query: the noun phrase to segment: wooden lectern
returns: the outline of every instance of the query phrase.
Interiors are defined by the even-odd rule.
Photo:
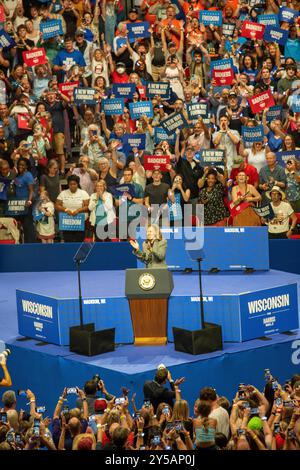
[[[125,292],[129,302],[134,334],[134,345],[163,345],[167,343],[168,299],[173,289],[173,280],[171,272],[163,268],[158,269],[126,269],[126,283]]]

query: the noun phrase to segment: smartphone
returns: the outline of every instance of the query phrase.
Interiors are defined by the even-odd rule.
[[[176,419],[175,424],[175,428],[177,432],[182,431],[183,427],[183,423],[181,421],[177,421]]]
[[[36,408],[36,412],[40,414],[45,413],[46,409],[46,407],[44,406],[39,406]]]
[[[253,415],[259,414],[259,410],[256,406],[256,408],[251,408],[250,414]]]
[[[34,418],[33,427],[39,427],[40,425],[40,419],[36,418]]]
[[[166,428],[164,429],[169,430],[173,429],[174,425],[174,423],[172,422],[167,422],[166,427]]]
[[[288,429],[288,433],[287,434],[289,439],[296,439],[296,435],[294,430],[292,429]]]
[[[169,407],[165,406],[162,410],[162,413],[166,415],[170,414],[169,413]]]
[[[250,408],[250,404],[248,402],[244,402],[242,406],[244,409],[249,409]]]
[[[68,405],[64,405],[62,412],[64,414],[70,413],[69,412],[69,406]]]
[[[140,413],[138,412],[134,415],[134,419],[137,420],[140,418]]]
[[[91,130],[91,134],[94,136],[96,136],[98,132],[96,131],[98,130]]]
[[[275,402],[276,406],[281,406],[283,401],[282,402],[282,398],[279,397],[275,399]]]
[[[40,435],[40,426],[34,426],[33,429],[33,436],[35,437],[39,437]]]
[[[161,439],[159,435],[155,435],[153,438],[153,444],[155,445],[159,445],[161,443]]]
[[[91,422],[95,422],[95,415],[93,415],[89,416],[89,420],[88,418],[89,424]]]
[[[150,400],[144,400],[144,406],[145,408],[149,408],[151,405],[151,404]]]
[[[290,400],[286,401],[283,401],[283,406],[286,408],[294,408],[294,403]]]
[[[245,434],[245,430],[240,428],[238,429],[237,430],[237,436],[241,436],[241,435]]]
[[[245,391],[243,390],[239,390],[238,393],[238,398],[241,399],[245,398],[246,394],[245,396]]]
[[[265,369],[264,372],[264,377],[266,381],[269,381],[271,377],[270,369]]]
[[[125,398],[123,397],[119,398],[117,398],[115,399],[115,403],[116,405],[120,405],[125,403]]]
[[[77,387],[69,387],[71,388],[67,388],[67,394],[77,394]]]
[[[0,420],[2,424],[6,424],[8,422],[7,417],[7,413],[5,412],[1,412],[0,415]]]
[[[13,432],[8,432],[6,435],[6,441],[9,443],[13,443],[15,441],[15,437]]]
[[[21,434],[19,433],[15,433],[15,443],[17,444],[21,444],[23,443]]]
[[[17,390],[17,395],[20,396],[27,396],[27,394],[25,390]]]
[[[275,380],[273,380],[272,383],[272,388],[273,390],[277,390],[278,388],[278,382]]]
[[[276,434],[280,432],[281,431],[280,427],[280,423],[274,423],[274,434]]]

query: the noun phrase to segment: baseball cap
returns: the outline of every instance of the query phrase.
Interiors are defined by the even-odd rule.
[[[232,90],[231,92],[230,90],[228,97],[236,97],[237,99],[237,94]]]
[[[131,13],[135,13],[138,14],[138,10],[135,8],[133,8],[129,10],[129,14]]]
[[[107,407],[107,403],[105,399],[96,399],[94,403],[94,411],[97,413],[101,414],[105,411]]]
[[[126,65],[122,62],[117,62],[116,65],[116,67],[122,67],[126,68]]]
[[[241,156],[237,156],[233,159],[233,163],[232,168],[239,168],[242,163],[244,162],[244,158]]]
[[[84,35],[84,30],[80,28],[78,28],[75,33],[75,36],[82,35]]]

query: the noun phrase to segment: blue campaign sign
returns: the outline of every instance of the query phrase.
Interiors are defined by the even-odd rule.
[[[240,302],[241,324],[242,337],[244,341],[256,338],[280,333],[299,328],[298,312],[297,285],[296,283],[244,294],[240,295]]]
[[[267,122],[278,119],[281,120],[282,116],[282,107],[281,105],[277,105],[269,108],[269,110],[266,114],[266,118]]]
[[[300,95],[295,95],[293,96],[292,97],[292,111],[296,113],[299,113],[300,111]]]
[[[170,99],[170,83],[168,82],[152,82],[147,84],[147,95],[150,99],[156,96],[160,96],[163,100],[167,100]]]
[[[60,20],[52,19],[54,20],[41,21],[40,24],[40,31],[43,35],[43,39],[46,40],[53,37],[60,36],[58,35],[63,35],[62,21]]]
[[[129,103],[129,107],[130,113],[131,118],[135,120],[145,115],[149,118],[153,117],[153,106],[151,101],[144,101],[140,102],[135,102]]]
[[[234,66],[232,58],[227,58],[229,59],[224,59],[212,61],[211,64],[211,69],[221,70],[231,68],[232,68],[233,70]]]
[[[0,176],[0,200],[6,200],[7,198],[7,192],[11,182],[9,179],[5,178]]]
[[[110,99],[102,100],[102,111],[107,115],[119,115],[123,114],[125,105],[124,98],[116,98],[114,99]]]
[[[166,140],[167,141],[172,145],[176,144],[175,143],[176,137],[175,133],[170,135],[166,132],[164,128],[160,127],[155,127],[154,130],[154,143],[157,144],[161,142]]]
[[[116,48],[117,50],[123,47],[127,44],[127,38],[125,37],[118,37],[120,38],[116,38]]]
[[[82,213],[72,216],[65,213],[60,212],[59,215],[59,230],[64,231],[84,231],[85,227],[85,215]]]
[[[222,13],[223,12],[219,11],[201,10],[199,13],[199,22],[202,24],[207,25],[222,26]]]
[[[4,49],[14,47],[16,44],[14,40],[3,28],[1,31],[0,29],[0,47]]]
[[[300,150],[294,150],[292,151],[287,151],[277,152],[276,155],[277,162],[280,166],[285,167],[286,162],[290,159],[295,159],[299,161],[300,163]]]
[[[134,94],[136,91],[136,84],[132,83],[114,83],[113,85],[112,92],[117,98],[119,97],[123,98],[132,99]]]
[[[187,104],[187,111],[189,119],[189,120],[193,121],[193,123],[197,121],[199,117],[203,118],[208,116],[208,104],[206,103],[189,103],[191,104]]]
[[[149,22],[145,22],[127,23],[128,36],[130,40],[134,40],[140,38],[148,38],[150,37],[150,33],[149,28],[150,27]]]
[[[161,125],[169,135],[174,134],[176,129],[186,128],[190,126],[189,125],[186,119],[182,113],[178,113],[171,115],[162,121]]]
[[[77,105],[85,104],[89,105],[93,105],[97,103],[95,97],[96,93],[97,93],[95,89],[91,88],[75,88],[74,91],[74,100]]]
[[[293,9],[286,7],[280,7],[279,12],[279,21],[282,22],[293,23],[295,18],[298,16],[299,16],[299,12]]]
[[[224,36],[232,36],[233,34],[234,28],[235,30],[236,25],[231,23],[223,23],[222,31]]]
[[[120,185],[115,188],[115,196],[118,197],[122,197],[124,193],[127,193],[131,195],[129,196],[135,197],[135,188],[133,184],[125,184],[125,183]]]
[[[266,26],[272,26],[279,27],[279,24],[278,15],[274,14],[261,14],[263,15],[258,15],[258,23],[262,24]]]
[[[144,150],[145,148],[146,138],[145,134],[125,134],[123,138],[123,150],[126,155],[127,155],[131,152],[133,148],[137,148],[139,150]]]
[[[19,290],[16,290],[17,311],[18,319],[18,331],[20,335],[56,344],[60,344],[60,331],[58,325],[58,303],[57,299]]]
[[[286,41],[287,41],[289,32],[286,30],[272,26],[266,26],[264,33],[264,40],[268,42],[274,42],[281,45],[285,45]]]
[[[204,149],[200,151],[200,163],[204,166],[213,166],[211,167],[220,166],[224,166],[224,150],[220,149],[221,150],[215,149]]]
[[[263,140],[264,136],[264,130],[263,125],[259,125],[255,127],[252,127],[242,126],[242,137],[245,141],[252,142],[259,142]]]
[[[272,220],[274,217],[274,212],[272,207],[270,203],[269,203],[259,207],[253,207],[253,209],[256,213],[260,217],[266,220]]]
[[[10,197],[12,198],[7,199],[5,211],[5,215],[8,216],[12,217],[26,215],[28,211],[28,209],[26,206],[27,199],[22,199],[14,197]]]

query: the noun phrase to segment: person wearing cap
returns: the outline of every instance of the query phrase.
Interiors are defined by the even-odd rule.
[[[247,178],[247,182],[249,185],[253,185],[256,189],[258,186],[259,180],[259,176],[256,168],[253,166],[247,163],[247,160],[240,155],[237,155],[233,160],[232,171],[231,169],[230,178],[234,181],[236,181],[237,174],[241,171],[242,171],[246,174]]]
[[[267,197],[271,200],[271,206],[273,210],[274,214],[274,218],[268,222],[268,228],[269,238],[290,238],[296,226],[297,222],[297,218],[291,206],[288,202],[284,201],[285,197],[285,194],[279,186],[274,185],[271,190],[266,193]]]
[[[79,50],[83,56],[84,59],[86,64],[86,71],[84,75],[85,77],[89,77],[92,75],[91,64],[91,59],[93,52],[93,45],[92,43],[85,39],[85,34],[84,30],[80,28],[76,30],[75,35],[75,40],[73,44],[75,50]]]
[[[228,103],[227,107],[220,112],[220,116],[226,114],[229,118],[229,125],[230,129],[234,130],[241,134],[242,129],[242,125],[246,125],[248,114],[247,109],[242,107],[239,103],[238,97],[235,91],[231,90],[228,96]]]
[[[268,152],[266,155],[266,159],[267,165],[262,168],[259,173],[259,185],[258,187],[261,192],[262,196],[262,203],[266,203],[269,202],[266,196],[266,191],[270,190],[273,185],[280,187],[281,189],[285,189],[286,185],[286,175],[283,167],[278,164],[276,160],[276,155],[272,152]]]

